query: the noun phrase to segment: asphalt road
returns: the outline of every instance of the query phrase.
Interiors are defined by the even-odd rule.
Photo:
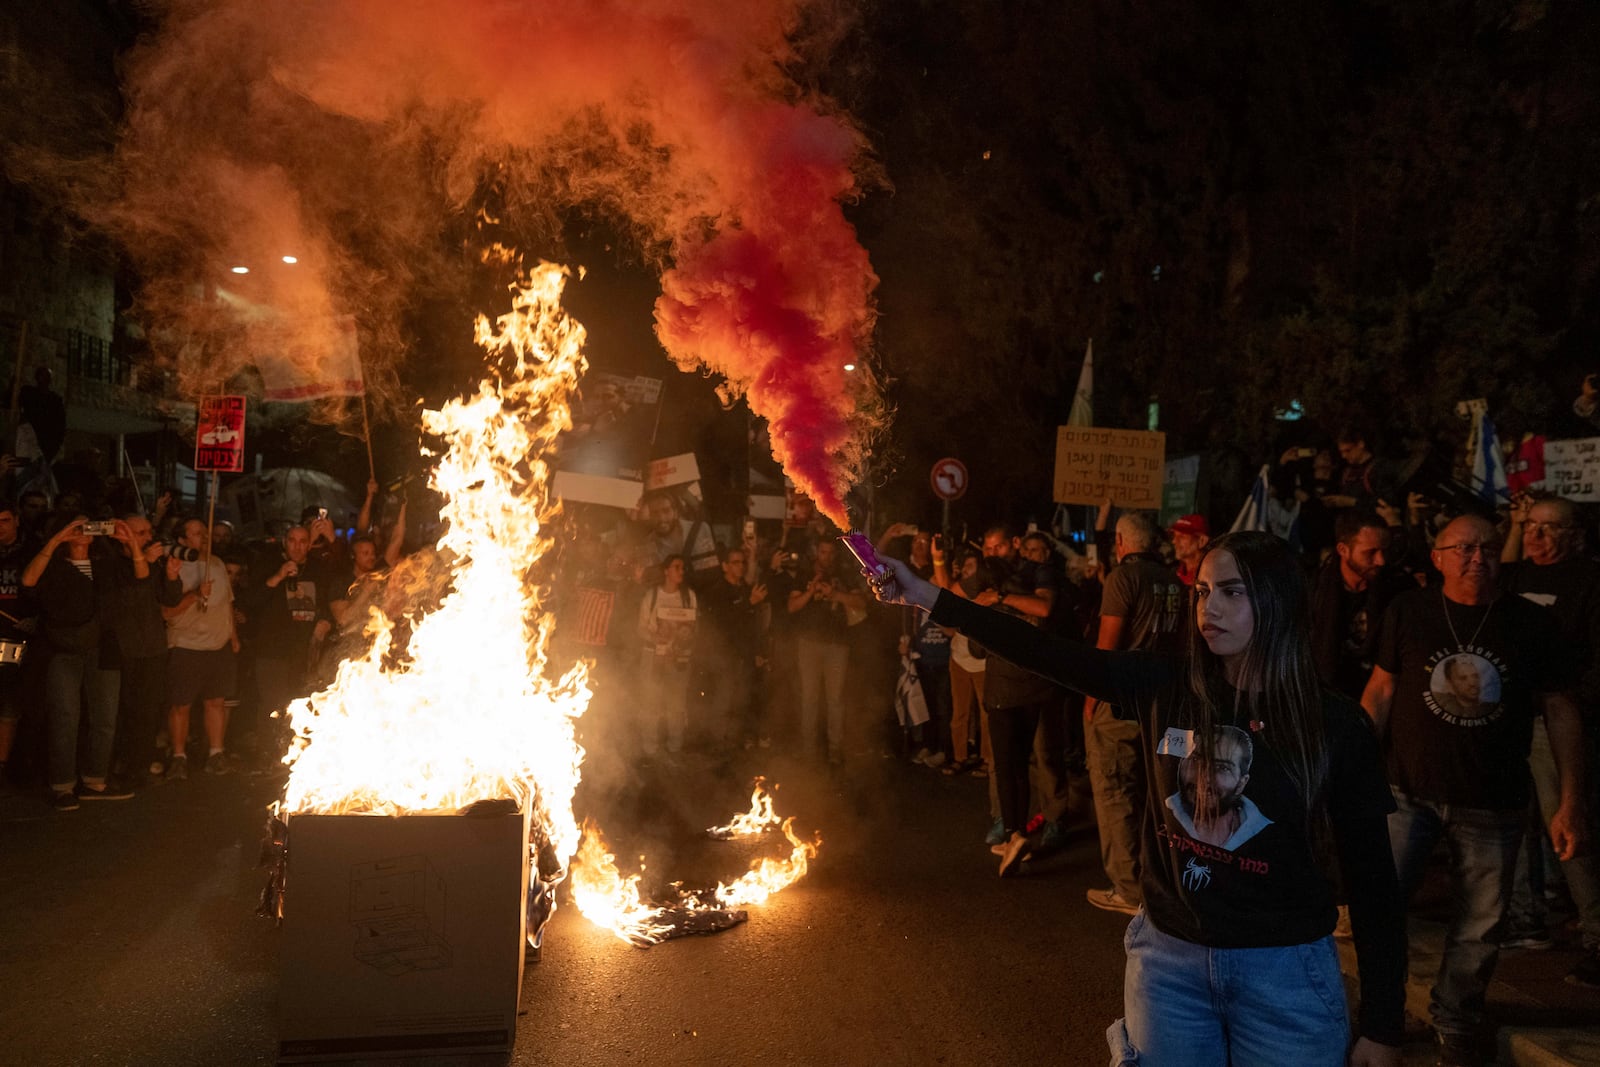
[[[598,816],[620,857],[645,854],[654,875],[702,885],[738,873],[738,848],[709,845],[699,831],[747,807],[749,776],[761,771],[780,783],[778,809],[825,838],[810,875],[728,932],[674,940],[647,950],[631,948],[565,905],[550,924],[541,961],[526,968],[513,1064],[787,1063],[832,1064],[1104,1063],[1104,1029],[1119,1012],[1124,917],[1089,908],[1083,892],[1100,881],[1093,825],[1080,815],[1063,851],[1002,882],[982,837],[987,825],[985,784],[862,753],[836,776],[816,775],[758,749],[723,769],[698,761],[641,776],[610,768],[613,787],[586,786],[578,808]],[[125,803],[86,804],[76,813],[55,813],[37,796],[0,799],[0,1061],[22,1064],[266,1064],[275,1055],[279,930],[252,913],[264,876],[255,866],[272,779],[201,776],[152,789]]]

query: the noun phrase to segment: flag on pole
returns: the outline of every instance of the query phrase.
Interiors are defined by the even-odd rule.
[[[1502,451],[1499,444],[1496,427],[1484,411],[1476,415],[1473,436],[1475,440],[1472,463],[1473,483],[1481,499],[1492,505],[1509,500],[1509,482]]]
[[[1264,463],[1251,489],[1250,493],[1228,532],[1247,530],[1270,532],[1268,517],[1269,479],[1270,467]]]
[[[365,394],[357,331],[353,315],[306,321],[295,328],[283,327],[275,331],[278,335],[275,357],[258,360],[263,384],[263,400],[284,402],[303,402],[334,397],[360,396]]]
[[[1509,481],[1504,458],[1493,421],[1487,416],[1487,399],[1477,398],[1457,403],[1456,409],[1458,416],[1470,420],[1466,449],[1473,487],[1479,497],[1491,505],[1509,500]]]
[[[1090,427],[1094,425],[1093,406],[1093,343],[1091,337],[1087,344],[1086,352],[1067,422],[1068,425]]]

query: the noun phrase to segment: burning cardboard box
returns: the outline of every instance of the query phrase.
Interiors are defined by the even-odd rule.
[[[487,813],[387,816],[298,814],[288,820],[282,903],[280,1061],[291,1062],[357,1057],[505,1051],[513,1047],[526,940],[529,875],[529,817],[499,805]]]

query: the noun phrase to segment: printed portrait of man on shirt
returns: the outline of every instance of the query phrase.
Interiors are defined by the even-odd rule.
[[[1203,783],[1193,732],[1169,728],[1158,749],[1158,755],[1177,756],[1179,789],[1166,799],[1166,804],[1185,833],[1195,840],[1233,852],[1272,823],[1245,793],[1254,756],[1252,739],[1245,731],[1233,726],[1217,727],[1209,783]]]
[[[1446,714],[1464,720],[1478,720],[1496,711],[1501,701],[1501,677],[1493,664],[1483,657],[1468,652],[1444,658],[1431,672],[1429,696],[1434,707]]]

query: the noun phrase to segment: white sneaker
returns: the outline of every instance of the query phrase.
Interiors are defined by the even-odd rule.
[[[942,752],[935,752],[923,758],[921,762],[926,766],[930,768],[938,768],[944,765],[947,761],[946,755]]]
[[[920,748],[911,758],[911,762],[923,764],[930,755],[930,749],[924,746]]]

